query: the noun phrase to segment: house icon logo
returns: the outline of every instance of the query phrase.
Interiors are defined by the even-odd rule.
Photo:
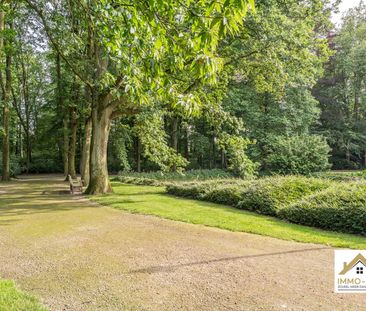
[[[334,283],[336,293],[366,293],[366,251],[362,250],[354,251],[356,250],[335,250],[335,260],[334,265],[335,281],[335,285]]]
[[[366,273],[366,259],[360,252],[352,261],[347,264],[347,262],[344,262],[344,266],[342,270],[339,274],[340,275],[344,275],[346,274],[353,269],[356,269],[356,274],[362,274]]]

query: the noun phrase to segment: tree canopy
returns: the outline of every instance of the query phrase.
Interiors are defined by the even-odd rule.
[[[226,168],[243,178],[260,172],[307,174],[330,167],[328,156],[333,166],[341,168],[366,164],[363,123],[365,96],[365,4],[347,14],[340,29],[335,29],[330,20],[334,5],[328,0],[294,1],[267,0],[181,1],[153,0],[149,1],[39,0],[23,0],[16,3],[2,0],[0,13],[1,57],[0,77],[1,93],[2,179],[7,180],[16,173],[59,172],[75,177],[79,172],[87,186],[87,193],[103,193],[112,191],[107,171],[146,170],[180,171],[191,168]]]

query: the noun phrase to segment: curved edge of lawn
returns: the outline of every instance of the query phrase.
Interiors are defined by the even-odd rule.
[[[366,249],[366,237],[323,230],[305,226],[289,223],[279,219],[250,212],[223,205],[178,197],[166,194],[163,187],[145,186],[138,185],[124,184],[117,182],[113,182],[114,194],[94,196],[89,196],[89,199],[103,205],[134,213],[157,216],[162,218],[194,224],[198,224],[238,232],[243,232],[257,234],[285,240],[308,243],[322,244],[335,247],[359,249]]]
[[[13,281],[9,280],[0,279],[0,311],[49,311],[46,307],[41,305],[37,298],[18,289]]]

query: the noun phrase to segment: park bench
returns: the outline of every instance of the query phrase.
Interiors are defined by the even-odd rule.
[[[69,182],[70,186],[70,190],[71,194],[74,194],[75,191],[79,191],[81,194],[83,190],[83,185],[81,180],[82,179],[78,178],[75,180],[74,181],[70,175],[68,175]]]

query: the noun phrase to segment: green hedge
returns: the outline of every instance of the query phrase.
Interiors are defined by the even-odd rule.
[[[291,222],[335,231],[366,235],[366,182],[362,181],[352,182],[338,182],[326,179],[295,176],[288,176],[284,177],[269,177],[253,180],[226,180],[186,183],[167,186],[167,192],[174,195],[198,199],[231,206],[259,213],[278,217]]]
[[[165,186],[174,184],[177,182],[211,181],[225,179],[234,179],[234,176],[230,172],[218,169],[208,170],[203,169],[201,170],[191,170],[184,172],[164,172],[160,171],[154,172],[144,172],[140,173],[134,172],[122,172],[116,177],[112,180],[125,183],[141,185]]]
[[[209,195],[213,191],[222,189],[226,187],[230,188],[236,185],[243,183],[245,181],[238,179],[220,179],[218,180],[212,180],[189,182],[180,183],[178,182],[172,182],[167,185],[166,189],[168,193],[173,195],[195,199],[211,201],[206,198],[206,195]]]
[[[306,198],[306,199],[284,208],[279,211],[278,217],[296,223],[336,231],[366,235],[366,184],[361,182],[355,183],[338,183],[326,190]]]
[[[285,177],[269,177],[261,179],[245,180],[225,180],[212,182],[198,183],[191,183],[171,185],[167,187],[167,192],[174,195],[193,198],[212,202],[222,204],[230,205],[239,208],[257,212],[262,214],[271,215],[275,215],[279,209],[317,191],[320,191],[329,187],[332,182],[327,180],[297,176],[289,176]]]
[[[288,176],[286,177],[269,177],[258,180],[250,184],[243,192],[242,199],[237,206],[238,208],[257,212],[257,213],[275,216],[280,209],[309,195],[315,192],[323,190],[329,187],[330,181],[320,179],[295,176]]]

